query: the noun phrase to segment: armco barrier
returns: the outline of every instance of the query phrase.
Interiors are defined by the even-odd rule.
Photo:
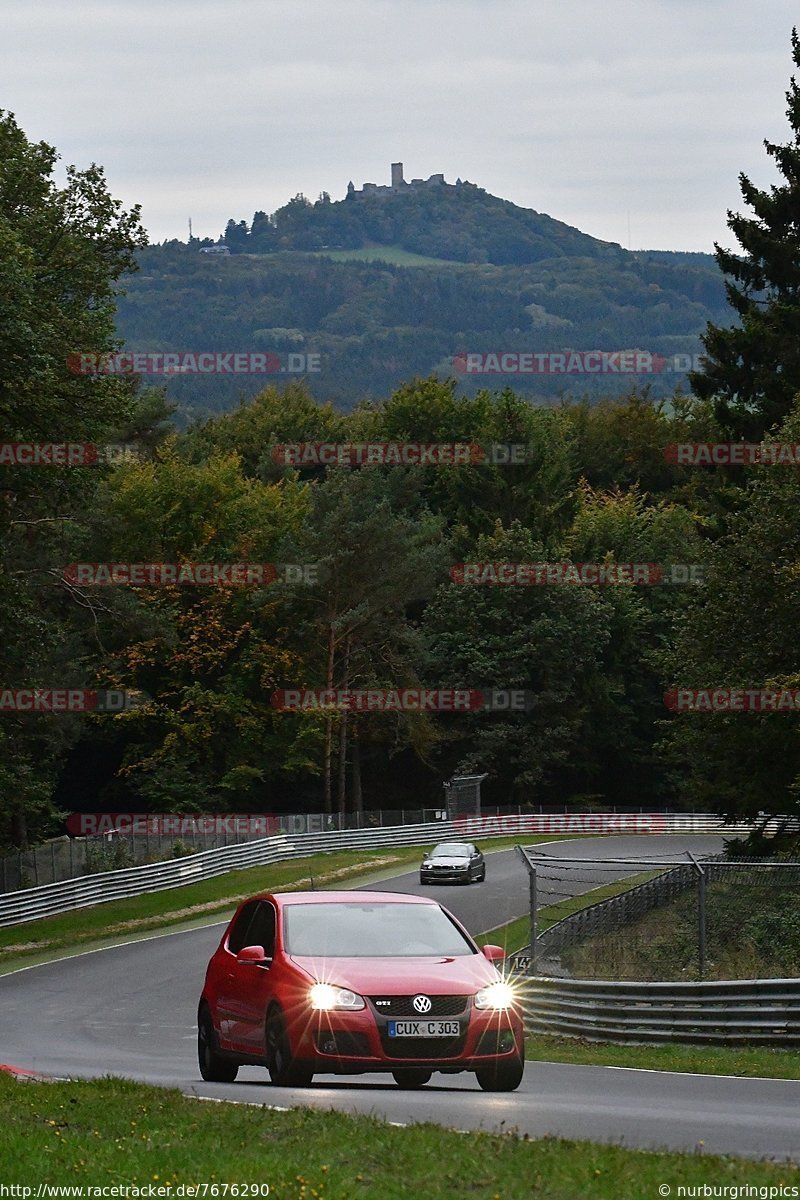
[[[684,983],[643,983],[570,980],[541,977],[521,983],[523,1009],[527,1031],[617,1042],[762,1043],[797,1046],[800,1042],[800,979],[785,979]]]
[[[274,837],[205,852],[162,863],[105,872],[0,895],[0,928],[139,894],[175,888],[238,869],[308,856],[323,851],[433,843],[447,837],[480,838],[544,835],[639,833],[733,833],[741,831],[722,825],[718,818],[708,814],[633,813],[571,813],[494,817],[460,817],[453,820],[401,826]]]

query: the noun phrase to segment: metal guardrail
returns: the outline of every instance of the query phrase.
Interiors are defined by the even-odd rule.
[[[454,822],[438,821],[419,825],[301,835],[295,838],[280,836],[209,851],[166,862],[95,874],[0,896],[0,928],[114,900],[151,892],[171,889],[218,876],[229,871],[306,857],[324,851],[361,848],[366,849],[429,843],[459,832]]]
[[[800,979],[782,979],[688,983],[637,983],[557,979],[544,977],[525,981],[521,986],[526,1029],[532,1033],[560,1034],[592,1040],[635,1043],[678,1042],[713,1044],[758,1043],[797,1046],[800,1042]]]
[[[152,814],[144,814],[138,823],[135,814],[82,814],[88,825],[80,833],[51,839],[44,844],[0,855],[0,894],[40,886],[87,875],[172,859],[180,854],[198,853],[281,835],[294,838],[307,833],[386,828],[445,820],[448,811],[441,809],[368,810],[358,813],[252,814],[237,826],[240,814],[226,814],[207,823],[205,814],[159,814],[152,829],[147,823]],[[662,832],[666,816],[659,812],[624,808],[602,813],[552,808],[512,805],[484,808],[481,817],[463,816],[462,836],[477,839],[501,834],[516,836],[519,832],[549,834],[567,833]],[[701,814],[677,814],[670,817],[675,831],[705,832],[718,819]]]
[[[236,870],[341,849],[365,849],[431,843],[449,836],[483,838],[537,834],[557,836],[572,833],[660,833],[689,832],[736,833],[740,829],[723,826],[719,819],[709,814],[654,814],[572,813],[463,818],[400,826],[273,837],[195,854],[166,862],[99,873],[0,895],[0,928],[114,900],[160,890],[167,890]]]

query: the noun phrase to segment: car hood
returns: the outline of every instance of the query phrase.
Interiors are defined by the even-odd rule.
[[[437,856],[437,857],[424,859],[423,861],[431,865],[448,867],[461,866],[468,866],[470,860],[464,857],[448,856]]]
[[[384,994],[405,995],[425,992],[435,995],[470,994],[498,979],[497,969],[481,954],[454,957],[374,958],[318,958],[307,956],[291,956],[294,963],[317,980],[348,988],[362,995],[380,995]]]

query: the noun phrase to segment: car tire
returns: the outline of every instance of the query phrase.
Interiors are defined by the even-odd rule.
[[[509,1061],[498,1060],[490,1066],[478,1069],[476,1075],[478,1083],[482,1090],[493,1092],[499,1092],[514,1091],[521,1083],[524,1071],[524,1062],[521,1057],[516,1056]]]
[[[486,871],[484,866],[482,873],[479,877],[478,882],[484,882],[486,877]]]
[[[419,881],[420,885],[424,885],[426,881],[425,880],[421,874],[420,875]]]
[[[408,1068],[391,1071],[397,1086],[403,1089],[417,1089],[422,1087],[429,1082],[432,1076],[432,1071],[421,1068]]]
[[[233,1082],[237,1077],[239,1065],[236,1061],[219,1053],[216,1035],[209,1010],[205,1008],[198,1017],[198,1063],[201,1076],[206,1082]]]
[[[296,1061],[292,1058],[289,1040],[283,1016],[279,1009],[273,1009],[267,1021],[265,1038],[267,1066],[272,1084],[279,1086],[291,1086],[302,1087],[307,1086],[312,1082],[313,1072],[309,1067]]]

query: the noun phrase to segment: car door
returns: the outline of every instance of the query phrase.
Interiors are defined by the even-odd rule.
[[[264,1023],[270,989],[270,966],[275,946],[276,915],[274,906],[268,901],[258,900],[246,905],[229,936],[226,951],[226,968],[218,999],[218,1008],[221,1036],[229,1048],[259,1056],[264,1052]],[[252,946],[262,946],[265,953],[265,964],[239,961],[236,957],[242,949]]]
[[[481,853],[473,843],[469,846],[470,852],[470,873],[471,877],[477,880],[481,877],[483,864],[483,857]]]

